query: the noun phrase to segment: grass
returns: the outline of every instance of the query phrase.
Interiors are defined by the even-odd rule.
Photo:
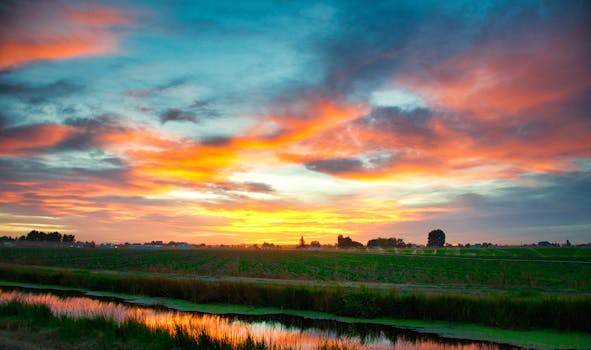
[[[151,305],[160,305],[176,310],[214,314],[249,315],[284,315],[319,320],[331,320],[351,324],[378,324],[432,334],[454,339],[461,339],[502,343],[520,347],[542,349],[591,349],[591,333],[555,331],[546,329],[542,330],[509,330],[463,323],[455,323],[436,321],[385,318],[375,319],[366,319],[340,316],[314,311],[296,310],[268,307],[257,307],[241,305],[219,304],[197,304],[177,299],[106,292],[86,291],[69,287],[64,287],[0,281],[0,286],[9,286],[47,290],[50,289],[76,291],[92,296],[116,298],[132,304]]]
[[[533,293],[466,295],[445,293],[422,294],[416,293],[400,293],[394,290],[327,288],[310,287],[299,285],[270,285],[234,282],[205,282],[200,280],[128,275],[60,269],[2,265],[0,269],[0,278],[13,281],[69,286],[92,290],[175,298],[197,303],[219,303],[318,311],[343,316],[362,318],[387,318],[433,320],[470,323],[509,329],[549,329],[590,332],[591,296],[550,296]]]
[[[124,272],[137,272],[208,276],[227,276],[295,280],[364,282],[440,286],[453,286],[461,288],[534,288],[546,291],[566,291],[591,293],[591,249],[573,247],[569,248],[515,248],[473,249],[469,248],[429,249],[401,249],[382,251],[348,251],[336,250],[314,251],[286,250],[222,249],[169,250],[29,248],[0,248],[0,263],[49,266],[98,270],[110,270]]]
[[[235,344],[228,341],[218,340],[203,332],[196,338],[190,336],[178,327],[174,335],[159,329],[150,329],[132,319],[119,324],[112,320],[98,317],[90,319],[75,319],[54,316],[46,305],[27,305],[16,302],[11,302],[6,304],[0,304],[0,329],[12,338],[27,340],[35,339],[34,345],[38,347],[51,347],[61,349],[143,349],[147,350],[172,349],[209,349],[214,350],[231,349],[254,350],[267,348],[264,343],[256,342],[249,337],[243,343]]]

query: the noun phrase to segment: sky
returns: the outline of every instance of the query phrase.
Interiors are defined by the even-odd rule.
[[[0,235],[20,236],[33,229],[75,234],[77,240],[103,242],[181,241],[211,244],[263,243],[298,244],[300,236],[332,245],[340,233],[362,242],[378,237],[395,237],[424,245],[429,230],[443,228],[450,243],[489,242],[515,244],[543,241],[583,243],[591,241],[591,19],[590,1],[201,1],[9,1],[0,2]]]

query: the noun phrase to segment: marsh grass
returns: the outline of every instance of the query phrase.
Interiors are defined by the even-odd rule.
[[[591,332],[591,298],[583,296],[546,296],[527,290],[515,293],[473,295],[442,293],[400,293],[395,290],[359,289],[350,289],[327,287],[311,287],[299,285],[274,285],[233,282],[207,282],[199,280],[145,276],[134,276],[71,270],[48,269],[35,267],[0,265],[0,279],[21,282],[68,286],[92,290],[175,298],[197,303],[216,303],[274,307],[287,309],[319,311],[338,315],[365,318],[392,318],[448,321],[470,323],[512,329],[549,329]]]
[[[10,332],[24,339],[34,336],[37,346],[55,346],[61,348],[70,348],[74,343],[77,349],[144,349],[148,350],[165,349],[198,349],[219,350],[231,349],[248,350],[261,350],[269,348],[264,342],[256,341],[249,337],[242,342],[237,344],[226,340],[215,338],[203,331],[196,337],[191,336],[184,328],[180,327],[172,334],[160,329],[152,329],[133,320],[127,320],[121,323],[103,317],[83,318],[73,318],[54,316],[46,305],[28,305],[13,301],[0,305],[0,330]]]

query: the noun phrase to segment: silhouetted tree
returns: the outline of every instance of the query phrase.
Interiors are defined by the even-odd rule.
[[[70,242],[70,243],[75,241],[75,235],[71,234],[73,235],[64,234],[62,240],[65,243]]]
[[[430,247],[440,247],[444,246],[445,242],[445,232],[440,229],[436,229],[429,232],[427,246]]]
[[[368,241],[367,246],[369,248],[405,248],[408,246],[403,240],[403,239],[393,237],[391,238],[381,238],[373,239]]]
[[[59,232],[55,231],[57,232],[52,232],[47,235],[47,239],[48,241],[61,242],[62,238],[62,236]]]
[[[364,247],[362,243],[355,241],[354,241],[349,237],[343,237],[343,235],[339,235],[338,238],[338,242],[337,244],[338,248],[362,248]]]
[[[18,240],[35,241],[40,241],[63,242],[74,242],[74,235],[63,235],[56,231],[54,232],[47,233],[40,231],[32,230],[26,236],[22,236]]]
[[[47,235],[46,233],[35,230],[32,230],[27,234],[26,239],[28,241],[46,241],[47,239]]]

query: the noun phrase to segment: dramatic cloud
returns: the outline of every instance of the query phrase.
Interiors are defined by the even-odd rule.
[[[536,38],[534,32],[513,42],[494,42],[480,47],[467,53],[460,54],[432,67],[425,71],[402,74],[394,79],[396,85],[404,86],[415,91],[434,103],[446,109],[472,112],[474,116],[482,118],[497,118],[512,115],[540,105],[556,102],[577,93],[591,88],[591,69],[584,64],[591,53],[591,44],[580,44],[586,32],[577,27],[573,32],[568,32],[559,37]],[[525,66],[522,62],[529,62]]]
[[[585,62],[591,59],[591,46],[581,40],[590,28],[583,15],[557,9],[556,18],[545,18],[537,12],[529,16],[530,7],[524,6],[502,27],[497,27],[492,17],[496,10],[484,17],[480,31],[468,30],[469,21],[459,22],[451,31],[466,32],[454,44],[438,41],[439,36],[431,31],[445,23],[454,23],[450,18],[433,19],[414,14],[408,18],[427,24],[426,32],[413,32],[421,26],[414,23],[400,23],[402,32],[409,30],[418,43],[408,43],[404,37],[395,35],[384,40],[370,41],[347,53],[339,49],[339,40],[328,46],[327,80],[322,85],[337,96],[370,89],[382,86],[384,74],[391,79],[386,88],[412,92],[426,101],[429,107],[373,107],[366,116],[352,123],[342,120],[317,135],[301,139],[300,144],[286,152],[284,158],[304,164],[308,169],[339,176],[365,178],[423,174],[459,175],[480,178],[506,178],[530,172],[546,173],[575,168],[577,159],[586,158],[591,147],[584,135],[590,129],[588,100],[591,89],[591,70]],[[415,55],[425,42],[435,42],[438,56]],[[364,35],[353,30],[341,32],[339,39],[349,44]],[[557,21],[568,21],[568,25],[553,31]],[[388,47],[398,47],[396,54],[388,55]],[[377,25],[379,39],[387,32]],[[358,29],[373,38],[371,29]],[[462,39],[471,44],[468,50],[461,44]],[[412,9],[402,6],[394,10],[403,12]],[[423,65],[411,64],[411,59],[419,59]],[[352,22],[364,19],[352,15]],[[314,107],[306,111],[314,116]],[[539,31],[548,32],[546,36],[538,35]],[[532,25],[518,26],[521,21]],[[372,164],[372,159],[382,159]]]
[[[591,72],[590,11],[587,2],[530,1],[521,3],[448,1],[404,1],[372,3],[295,2],[258,6],[248,3],[236,5],[231,12],[197,3],[186,4],[186,8],[154,3],[141,4],[142,17],[135,6],[53,1],[49,2],[3,2],[0,6],[0,211],[0,229],[16,234],[45,225],[76,232],[78,237],[97,241],[165,239],[212,243],[260,242],[295,243],[301,235],[330,244],[342,232],[362,241],[388,234],[421,244],[429,227],[444,227],[451,242],[565,240],[591,241],[588,202],[591,149]],[[36,61],[69,59],[96,56],[63,64],[27,64]]]
[[[111,54],[119,49],[119,34],[115,29],[133,24],[131,17],[119,9],[91,5],[87,6],[70,6],[65,4],[52,2],[7,1],[0,6],[0,19],[2,19],[0,27],[0,69],[10,69],[35,60],[47,60],[64,59],[82,56]]]
[[[54,146],[73,134],[75,130],[68,126],[52,124],[39,124],[35,125],[31,125],[11,127],[0,130],[0,154],[9,155],[28,155],[37,153],[41,149]]]

